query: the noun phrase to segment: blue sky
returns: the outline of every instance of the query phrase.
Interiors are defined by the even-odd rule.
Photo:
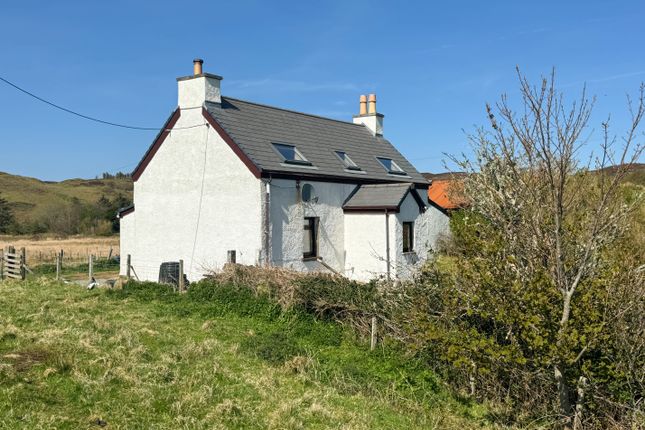
[[[533,80],[556,66],[559,87],[575,96],[586,81],[589,92],[598,96],[592,125],[596,127],[611,112],[616,128],[626,124],[625,93],[635,94],[645,77],[645,1],[495,2],[279,1],[137,2],[37,2],[4,2],[0,16],[0,75],[45,98],[82,113],[111,121],[146,127],[160,127],[176,105],[176,77],[191,74],[192,58],[203,57],[205,71],[223,75],[222,90],[225,95],[346,120],[357,112],[359,94],[377,92],[379,111],[385,115],[384,134],[422,171],[442,172],[444,153],[468,152],[466,133],[486,120],[484,106],[506,92],[512,100],[517,95],[516,64]],[[131,171],[157,133],[120,129],[92,123],[55,110],[24,95],[0,82],[0,171],[52,180],[94,176],[105,171]],[[598,143],[597,131],[590,144]]]

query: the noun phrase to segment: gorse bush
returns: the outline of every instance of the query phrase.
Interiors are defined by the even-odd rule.
[[[585,426],[596,428],[628,428],[643,419],[642,403],[645,396],[645,288],[642,274],[637,273],[638,261],[643,261],[645,244],[641,235],[631,233],[604,250],[597,276],[582,283],[576,296],[567,334],[562,341],[560,330],[559,296],[546,275],[539,272],[530,280],[520,279],[513,267],[516,263],[499,239],[499,232],[477,213],[466,211],[452,216],[453,237],[450,255],[443,255],[428,263],[408,293],[415,296],[407,313],[408,346],[415,350],[456,389],[477,398],[491,400],[508,405],[508,422],[520,422],[538,417],[552,417],[554,423],[559,421],[553,411],[556,407],[557,387],[553,380],[553,362],[560,359],[570,363],[571,373],[563,375],[575,384],[583,374],[585,382]]]

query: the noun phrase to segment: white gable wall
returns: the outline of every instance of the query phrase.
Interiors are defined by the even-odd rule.
[[[256,265],[261,247],[261,184],[212,127],[180,128],[206,123],[200,109],[183,109],[175,128],[165,140],[140,177],[134,184],[135,211],[124,218],[126,227],[122,234],[122,258],[131,253],[133,266],[140,280],[157,280],[161,262],[184,260],[185,273],[191,281],[199,279],[210,269],[220,268],[226,261],[228,250],[236,250],[238,263]],[[126,273],[122,265],[121,274]]]

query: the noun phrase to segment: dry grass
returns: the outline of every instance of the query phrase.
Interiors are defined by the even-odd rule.
[[[101,237],[91,237],[77,236],[65,238],[45,237],[7,236],[0,234],[0,248],[4,248],[8,246],[13,246],[17,249],[24,247],[27,253],[27,261],[28,265],[33,266],[43,263],[51,263],[55,261],[57,252],[64,251],[64,263],[80,263],[87,262],[88,256],[91,254],[99,258],[107,258],[111,250],[113,255],[119,255],[119,236]]]
[[[272,364],[253,351],[253,344],[272,341],[271,333],[287,333],[290,342],[310,340],[320,331],[328,332],[334,328],[320,323],[281,318],[268,320],[252,312],[244,316],[184,295],[137,295],[127,291],[85,290],[42,279],[34,282],[0,282],[0,324],[0,428],[97,428],[103,423],[113,429],[151,428],[224,429],[228,428],[271,429],[333,428],[352,429],[404,428],[411,429],[455,429],[482,428],[488,424],[479,410],[468,408],[429,388],[427,399],[404,399],[404,388],[396,388],[396,397],[363,388],[373,371],[353,383],[345,382],[353,375],[357,379],[361,370],[378,369],[392,360],[382,353],[370,354],[366,348],[339,337],[339,343],[311,344],[304,355],[290,356]],[[400,386],[393,381],[385,385]]]

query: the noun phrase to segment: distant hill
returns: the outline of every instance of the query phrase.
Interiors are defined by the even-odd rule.
[[[626,182],[630,182],[637,185],[645,186],[645,163],[635,163],[626,174],[625,179]],[[610,166],[603,169],[608,172],[613,173],[617,170],[619,166]]]
[[[75,217],[78,222],[92,218],[102,218],[108,220],[109,212],[119,206],[132,201],[133,186],[131,178],[87,179],[72,179],[59,182],[43,181],[34,178],[26,177],[0,172],[0,196],[7,200],[16,219],[16,223],[24,233],[37,233],[52,230],[53,226],[46,221],[58,216],[68,217]]]
[[[645,186],[645,163],[636,163],[631,166],[630,171],[626,174],[625,181],[641,186]],[[427,180],[441,180],[460,179],[468,175],[464,172],[452,172],[432,173],[428,172],[422,174]],[[613,173],[618,169],[618,165],[606,167],[604,170],[610,173]]]
[[[431,180],[444,180],[459,179],[468,175],[464,172],[451,172],[433,173],[427,172],[422,174],[426,179]]]

